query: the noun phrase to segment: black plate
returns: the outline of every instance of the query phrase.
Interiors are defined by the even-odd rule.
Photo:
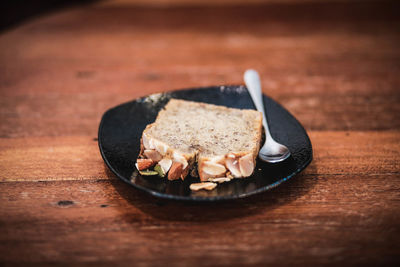
[[[170,98],[182,99],[240,108],[254,109],[253,103],[245,87],[241,86],[220,86],[213,87],[189,89],[151,95],[122,104],[107,111],[103,116],[99,127],[98,140],[101,154],[105,162],[112,172],[125,182],[139,189],[161,198],[184,200],[209,201],[241,198],[268,190],[278,185],[303,170],[312,161],[312,146],[306,132],[300,123],[286,110],[276,102],[268,97],[264,96],[264,103],[267,108],[267,115],[271,133],[274,139],[290,148],[292,156],[282,163],[274,164],[265,163],[258,160],[254,174],[250,177],[245,179],[234,179],[229,182],[218,185],[216,189],[209,191],[201,190],[193,193],[189,188],[190,183],[199,181],[198,178],[189,177],[183,181],[170,181],[156,177],[142,176],[137,172],[134,164],[140,149],[140,137],[146,125],[154,121],[160,109],[164,107]]]

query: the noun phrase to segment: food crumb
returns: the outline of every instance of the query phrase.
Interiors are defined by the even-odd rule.
[[[197,191],[203,189],[210,190],[214,189],[217,185],[216,183],[210,182],[206,182],[202,183],[194,183],[190,185],[190,189],[193,191]]]

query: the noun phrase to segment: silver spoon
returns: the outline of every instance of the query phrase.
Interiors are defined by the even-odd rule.
[[[259,152],[259,158],[266,162],[273,163],[277,163],[283,161],[289,157],[290,153],[289,149],[285,146],[276,142],[270,134],[269,128],[267,123],[265,114],[264,109],[260,79],[258,73],[254,70],[248,69],[244,74],[244,80],[249,92],[252,99],[255,105],[257,110],[262,113],[263,117],[263,126],[265,130],[266,140],[264,144],[261,148]]]

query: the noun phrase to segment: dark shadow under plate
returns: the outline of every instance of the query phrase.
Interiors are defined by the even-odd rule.
[[[154,196],[164,198],[182,200],[209,201],[234,199],[241,198],[268,190],[278,185],[303,170],[312,161],[312,147],[308,135],[300,123],[285,109],[271,98],[264,96],[267,118],[270,128],[271,134],[275,140],[287,146],[291,152],[292,156],[282,163],[272,164],[265,163],[258,160],[254,173],[251,177],[243,179],[235,179],[229,182],[218,185],[216,189],[209,191],[201,190],[193,193],[189,188],[190,183],[199,182],[199,178],[189,177],[183,181],[170,181],[157,177],[141,176],[137,171],[134,164],[139,153],[141,135],[147,124],[154,122],[159,110],[163,108],[170,98],[182,99],[239,108],[255,109],[249,94],[244,86],[219,86],[213,87],[188,89],[152,95],[134,100],[108,110],[103,116],[99,127],[98,140],[101,154],[106,164],[115,175],[127,183]]]

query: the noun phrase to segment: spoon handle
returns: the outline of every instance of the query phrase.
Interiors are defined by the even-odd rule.
[[[267,124],[265,112],[263,102],[262,92],[260,78],[256,70],[248,69],[244,74],[244,79],[246,86],[255,105],[257,110],[262,113],[263,117],[263,124],[265,131],[265,133],[268,140],[271,136],[269,130],[268,124]]]

